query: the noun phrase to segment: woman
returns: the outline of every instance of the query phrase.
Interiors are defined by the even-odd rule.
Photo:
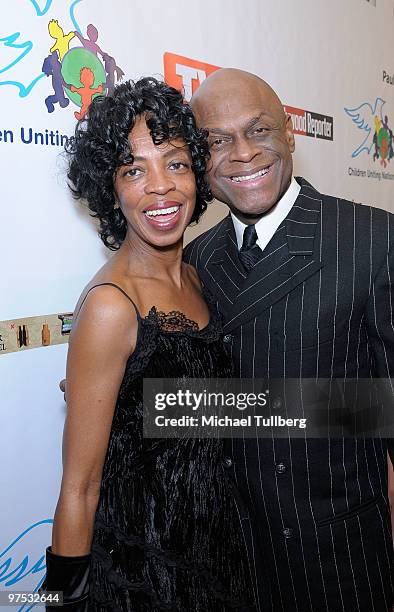
[[[93,214],[99,219],[101,239],[116,254],[94,277],[83,292],[78,303],[69,349],[67,369],[67,416],[64,434],[64,471],[53,527],[52,546],[47,549],[46,590],[63,590],[68,604],[75,610],[111,610],[140,611],[173,610],[199,612],[255,609],[246,605],[250,592],[248,566],[245,560],[240,524],[222,460],[222,442],[214,439],[149,440],[142,437],[142,377],[230,377],[230,363],[221,341],[219,319],[212,301],[206,302],[195,269],[182,262],[182,241],[185,228],[203,213],[209,193],[203,179],[208,151],[204,135],[196,128],[194,117],[178,91],[150,77],[118,86],[112,96],[93,100],[87,121],[78,124],[71,154],[69,175],[76,196],[86,198]]]

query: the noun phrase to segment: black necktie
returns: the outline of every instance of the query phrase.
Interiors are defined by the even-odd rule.
[[[239,252],[239,258],[244,267],[246,271],[249,271],[256,263],[260,258],[262,254],[261,248],[256,244],[257,238],[257,233],[254,224],[247,226],[244,231],[243,239],[243,243],[241,248]]]

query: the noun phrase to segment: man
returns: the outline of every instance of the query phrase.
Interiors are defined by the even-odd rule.
[[[224,317],[224,334],[232,353],[237,377],[272,379],[281,377],[337,379],[394,376],[394,351],[393,298],[390,275],[394,260],[394,217],[384,211],[319,194],[306,180],[292,178],[292,156],[295,146],[291,120],[274,91],[258,77],[232,68],[214,72],[199,88],[191,101],[199,126],[208,129],[211,157],[207,176],[214,196],[230,208],[229,216],[187,246],[184,258],[198,269],[202,281],[215,294]],[[392,569],[393,554],[387,494],[387,450],[390,445],[382,439],[289,439],[235,439],[225,464],[240,493],[242,523],[256,588],[256,607],[263,612],[388,612],[393,602]],[[270,402],[271,413],[284,411],[290,398],[278,392]]]

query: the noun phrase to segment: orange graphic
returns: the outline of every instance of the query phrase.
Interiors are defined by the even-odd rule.
[[[186,100],[189,100],[198,88],[201,83],[213,72],[221,67],[167,52],[164,55],[164,71],[165,81],[171,86],[183,92]]]
[[[80,81],[83,86],[78,88],[72,85],[70,87],[70,91],[78,93],[81,97],[81,112],[76,111],[74,112],[75,118],[79,120],[83,119],[88,109],[93,97],[96,93],[102,93],[104,89],[104,85],[100,85],[96,88],[92,88],[95,79],[94,74],[91,69],[87,67],[83,67],[80,72]]]

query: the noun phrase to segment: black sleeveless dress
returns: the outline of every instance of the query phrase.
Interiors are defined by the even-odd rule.
[[[151,612],[155,611],[200,612],[254,611],[249,569],[242,534],[241,521],[223,460],[223,441],[219,439],[146,439],[142,434],[143,394],[143,377],[160,378],[171,377],[214,378],[231,377],[231,364],[221,339],[220,319],[212,298],[205,294],[210,311],[210,323],[202,330],[180,312],[162,313],[152,307],[147,317],[141,317],[136,307],[138,326],[136,348],[128,360],[115,409],[103,474],[99,501],[94,524],[90,582],[89,611]]]

